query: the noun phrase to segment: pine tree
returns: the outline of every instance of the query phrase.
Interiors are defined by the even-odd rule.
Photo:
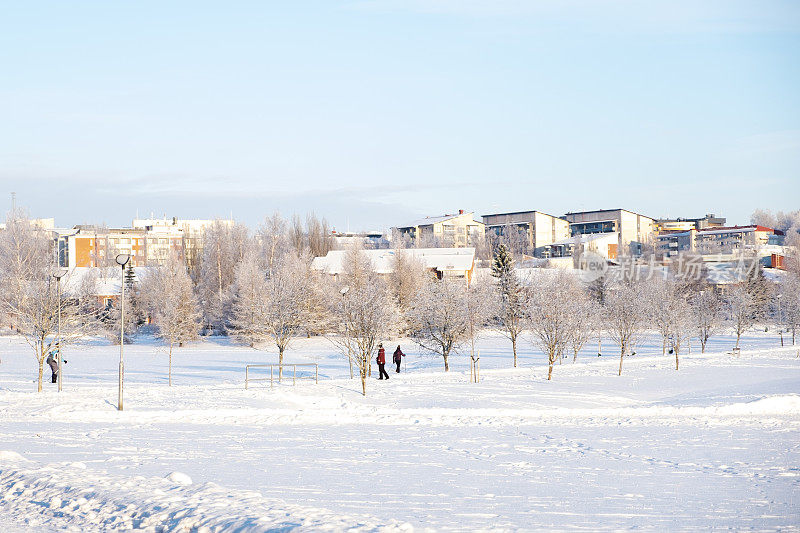
[[[501,243],[498,246],[493,258],[492,269],[492,275],[497,278],[502,279],[512,273],[514,267],[513,262],[513,258],[509,252],[505,244]]]
[[[492,276],[498,279],[497,292],[500,300],[499,305],[499,318],[505,334],[512,341],[513,367],[517,367],[517,339],[523,328],[522,320],[524,316],[526,294],[519,282],[514,267],[513,258],[504,243],[500,243],[493,257],[492,270]]]

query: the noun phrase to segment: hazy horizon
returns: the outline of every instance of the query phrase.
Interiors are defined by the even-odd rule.
[[[481,214],[533,210],[559,215],[569,211],[623,208],[652,217],[701,217],[710,212],[744,225],[755,208],[787,211],[800,208],[800,4],[788,1],[659,1],[643,4],[628,0],[537,2],[518,0],[358,0],[296,3],[282,7],[245,1],[221,5],[203,2],[72,3],[43,2],[8,5],[0,22],[0,91],[5,103],[0,116],[0,205],[10,206],[12,190],[32,217],[54,217],[59,227],[91,222],[125,227],[136,215],[198,218],[233,217],[252,227],[277,210],[286,217],[313,212],[339,230],[381,230],[419,218],[464,210]]]

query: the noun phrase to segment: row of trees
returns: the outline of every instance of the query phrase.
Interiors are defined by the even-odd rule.
[[[758,273],[722,293],[700,282],[686,282],[672,275],[637,279],[634,275],[615,281],[601,278],[587,285],[570,272],[538,268],[536,278],[521,278],[507,246],[498,243],[492,265],[492,280],[439,279],[409,254],[397,253],[391,275],[379,276],[363,253],[354,248],[347,253],[344,273],[336,278],[313,271],[311,263],[317,242],[307,231],[302,239],[298,221],[290,223],[274,215],[251,237],[243,227],[217,224],[208,229],[198,270],[191,274],[177,256],[150,270],[126,291],[126,332],[129,337],[148,320],[169,347],[170,377],[173,347],[211,331],[233,336],[252,347],[274,344],[281,365],[293,339],[303,335],[327,335],[349,361],[352,378],[358,373],[364,395],[377,343],[405,334],[427,351],[440,355],[447,372],[451,355],[469,350],[473,380],[480,380],[480,353],[474,348],[477,335],[488,327],[503,331],[512,343],[513,366],[517,366],[517,344],[523,340],[534,343],[547,356],[549,380],[555,365],[571,352],[574,361],[588,341],[606,334],[619,346],[621,375],[625,356],[632,353],[646,331],[657,330],[662,338],[662,351],[674,353],[676,370],[692,336],[698,338],[703,352],[709,339],[727,323],[739,337],[757,321],[770,315],[794,333],[800,320],[800,284],[795,274],[786,275],[776,287]],[[9,218],[6,230],[0,233],[0,305],[17,330],[32,344],[39,364],[40,388],[43,362],[56,340],[56,324],[60,306],[62,344],[94,331],[120,331],[119,301],[110,309],[102,308],[86,278],[79,286],[55,279],[52,241],[18,213]],[[60,284],[70,287],[69,291],[58,291]]]

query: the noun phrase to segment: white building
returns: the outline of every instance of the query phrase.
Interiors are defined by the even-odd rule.
[[[654,244],[655,220],[649,217],[623,209],[613,209],[567,213],[564,218],[569,221],[572,235],[581,234],[611,233],[616,232],[618,236],[617,249],[613,255],[636,255],[641,254],[644,244]]]
[[[445,246],[462,247],[474,245],[485,234],[484,223],[474,220],[474,213],[459,210],[457,214],[449,214],[441,216],[429,217],[415,221],[408,225],[395,228],[401,237],[406,236],[415,241],[424,243],[437,242]]]
[[[369,259],[374,271],[382,276],[393,272],[394,260],[400,252],[418,260],[428,269],[439,278],[449,278],[464,279],[469,283],[473,276],[475,268],[475,248],[420,248],[398,249],[377,249],[360,251]],[[327,256],[314,258],[312,262],[312,269],[337,277],[345,271],[346,250],[335,250],[328,252]]]

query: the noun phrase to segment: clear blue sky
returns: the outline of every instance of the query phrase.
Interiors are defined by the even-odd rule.
[[[623,207],[652,216],[701,216],[709,211],[743,224],[754,208],[800,209],[800,2],[765,0],[580,1],[572,0],[402,0],[291,2],[233,1],[3,2],[0,23],[0,188],[9,204],[11,190],[34,217],[55,216],[59,225],[93,222],[124,225],[137,213],[189,217],[228,216],[255,226],[266,214],[314,211],[341,229],[381,228],[462,208],[481,214],[532,209],[558,214],[573,210]]]

